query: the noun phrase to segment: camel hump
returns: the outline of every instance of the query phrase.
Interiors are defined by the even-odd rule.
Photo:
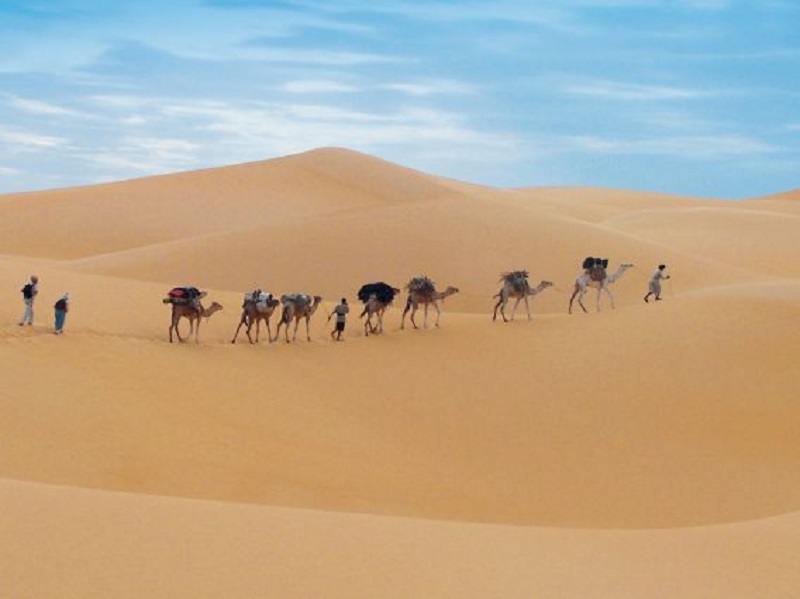
[[[387,304],[392,302],[395,296],[395,289],[386,283],[384,282],[364,284],[360,289],[357,296],[359,300],[364,303],[368,302],[371,296],[375,296],[378,301],[384,304]]]
[[[412,291],[426,293],[433,293],[435,290],[435,283],[431,279],[426,276],[418,276],[411,279],[411,280],[407,285],[407,290]]]

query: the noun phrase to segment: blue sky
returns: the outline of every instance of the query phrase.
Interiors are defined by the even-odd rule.
[[[438,175],[496,186],[582,185],[615,187],[725,198],[751,197],[800,187],[800,3],[795,0],[500,0],[477,2],[366,0],[114,0],[0,0],[0,193],[95,183],[272,158],[325,146],[348,147]]]

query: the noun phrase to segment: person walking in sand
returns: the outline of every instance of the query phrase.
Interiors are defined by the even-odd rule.
[[[653,274],[649,282],[648,292],[644,297],[644,302],[649,302],[649,298],[651,295],[655,295],[655,301],[661,301],[661,281],[664,280],[670,279],[670,275],[665,275],[664,271],[667,266],[663,264],[660,264]]]
[[[64,293],[62,297],[55,302],[54,309],[55,313],[54,334],[62,335],[67,313],[69,309],[69,297],[68,293]]]
[[[21,320],[18,324],[21,326],[26,325],[32,325],[34,316],[33,308],[35,299],[38,293],[38,276],[32,275],[27,283],[21,289],[25,306],[24,314]]]
[[[330,334],[331,338],[341,342],[341,336],[345,329],[346,320],[346,316],[349,312],[349,307],[346,298],[342,298],[340,304],[335,307],[328,317],[328,323],[335,314],[336,316],[336,323],[334,328]]]

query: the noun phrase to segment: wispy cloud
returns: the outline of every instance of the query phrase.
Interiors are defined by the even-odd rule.
[[[477,88],[473,85],[451,80],[426,80],[421,82],[391,83],[384,84],[379,87],[384,89],[401,92],[410,96],[423,97],[442,95],[469,95],[477,93]]]
[[[22,174],[22,171],[18,169],[10,167],[6,167],[0,166],[0,177],[10,177],[20,175]]]
[[[25,112],[42,115],[61,116],[67,116],[72,117],[81,116],[85,116],[77,111],[40,100],[20,97],[9,94],[4,94],[7,99],[5,103],[12,108]]]
[[[21,150],[32,151],[50,149],[63,146],[68,142],[64,138],[41,134],[28,131],[0,127],[0,142],[10,146],[6,149],[12,152],[16,150]]]
[[[678,136],[641,139],[629,139],[607,138],[592,136],[567,136],[560,138],[560,144],[563,150],[570,151],[576,150],[588,153],[623,155],[656,155],[687,159],[724,160],[739,157],[768,154],[780,151],[780,147],[756,138],[737,135],[718,135],[716,136]]]
[[[351,93],[359,91],[358,87],[348,84],[336,81],[326,80],[298,80],[287,82],[279,86],[279,90],[295,94],[316,94],[339,93]]]
[[[679,100],[707,97],[715,93],[710,91],[671,86],[619,82],[610,80],[590,79],[591,80],[567,82],[561,86],[561,92],[565,94],[590,97],[609,100],[634,101]]]

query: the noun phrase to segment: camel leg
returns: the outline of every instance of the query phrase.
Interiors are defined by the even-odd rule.
[[[199,344],[199,330],[201,322],[202,317],[198,317],[195,326],[194,332],[196,344]]]
[[[609,298],[611,310],[615,309],[615,304],[613,295],[611,292],[609,288],[605,288],[605,290]]]
[[[178,342],[182,343],[186,341],[185,340],[180,334],[179,327],[181,318],[179,317],[175,320],[173,329],[174,327],[175,334],[178,340]]]
[[[505,322],[505,317],[504,310],[505,304],[503,296],[499,293],[498,296],[494,296],[499,298],[494,308],[493,318],[493,322],[496,321],[498,309],[500,309],[502,315]]]
[[[415,321],[415,315],[418,309],[418,305],[417,304],[413,304],[411,308],[411,312],[409,317],[410,321],[415,329],[419,328]]]
[[[530,310],[529,301],[529,299],[527,293],[524,297],[524,300],[526,308],[528,319],[528,321],[532,319]]]
[[[511,321],[515,320],[515,314],[518,307],[521,301],[521,297],[517,297],[514,305],[512,309]]]
[[[580,290],[576,287],[570,299],[569,306],[569,314],[573,313],[572,312],[573,301],[578,294]]]
[[[293,334],[292,341],[296,341],[296,337],[299,325],[300,320],[299,318],[295,318],[295,325]]]
[[[268,334],[268,339],[271,343],[272,339],[272,336],[270,322],[270,318],[268,315],[266,319],[265,318]]]
[[[602,285],[598,290],[597,295],[597,312],[601,312],[601,298],[603,289]]]
[[[427,329],[428,327],[428,319],[429,303],[425,303],[424,308],[424,319],[423,328]]]
[[[401,321],[401,330],[405,329],[404,328],[404,324],[406,315],[409,311],[411,307],[410,297],[407,301],[406,305],[402,314]]]
[[[307,341],[311,342],[310,329],[310,315],[305,316],[306,331],[307,337]]]
[[[243,316],[238,325],[234,335],[231,341],[232,344],[235,344],[240,330],[244,323],[244,316]]]
[[[435,325],[435,327],[439,327],[439,321],[441,313],[441,311],[438,305],[438,302],[434,301],[432,305],[435,309],[437,313]]]
[[[578,303],[579,305],[582,309],[584,313],[587,313],[588,311],[583,303],[583,299],[586,293],[586,289],[583,289],[579,294],[578,299]]]

